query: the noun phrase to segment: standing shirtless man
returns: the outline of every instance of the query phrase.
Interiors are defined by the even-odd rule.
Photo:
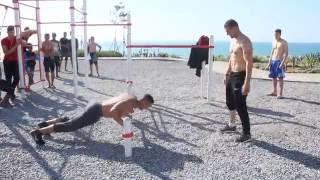
[[[237,111],[242,123],[242,127],[243,131],[241,136],[235,140],[238,142],[243,142],[247,141],[251,139],[250,124],[246,101],[247,96],[250,90],[250,83],[252,71],[253,61],[253,51],[252,44],[249,38],[240,31],[238,24],[235,20],[231,19],[226,22],[224,26],[227,33],[232,39],[230,49],[230,57],[228,66],[226,70],[225,75],[224,82],[226,86],[226,102],[227,106],[230,111],[230,117],[229,124],[227,124],[225,128],[221,129],[222,132],[229,131],[236,131],[235,121],[236,111]]]
[[[284,82],[283,80],[285,76],[284,73],[285,69],[284,65],[286,60],[288,56],[288,45],[287,41],[281,38],[281,30],[276,28],[275,33],[275,39],[273,43],[273,46],[270,60],[269,61],[268,67],[270,74],[269,72],[269,77],[272,78],[273,84],[273,89],[272,93],[268,94],[270,96],[277,96],[278,99],[281,99],[283,96],[283,92]],[[277,89],[277,84],[279,78],[279,84],[280,88],[279,95]]]
[[[103,117],[112,119],[120,125],[123,126],[123,119],[121,118],[127,117],[131,118],[132,114],[133,114],[135,109],[143,110],[151,107],[154,102],[153,96],[146,94],[142,99],[138,100],[136,96],[125,94],[123,94],[116,97],[106,100],[101,103],[95,103],[88,105],[86,109],[82,113],[77,116],[73,118],[65,117],[58,118],[43,122],[38,124],[39,128],[30,132],[31,135],[35,141],[39,145],[44,145],[45,143],[42,137],[44,135],[48,135],[52,133],[71,132],[76,130],[93,124],[99,121]]]
[[[53,83],[55,78],[55,73],[54,71],[55,67],[54,58],[54,46],[53,44],[50,40],[50,36],[49,34],[45,34],[45,40],[42,44],[42,51],[44,55],[44,60],[43,64],[44,64],[46,78],[49,84],[49,88],[55,89],[55,87]],[[49,74],[51,73],[51,79],[49,75]]]

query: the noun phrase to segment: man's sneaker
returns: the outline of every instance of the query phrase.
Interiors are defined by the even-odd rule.
[[[45,142],[43,141],[41,133],[40,134],[39,130],[33,130],[35,131],[31,131],[30,134],[36,143],[36,144],[41,146],[45,144]]]
[[[39,129],[40,128],[43,128],[48,126],[48,123],[46,122],[42,122],[38,124]]]
[[[10,98],[13,102],[16,98],[16,95],[14,94],[13,93],[10,97]]]
[[[236,131],[236,126],[229,126],[227,123],[226,126],[223,128],[219,130],[222,132],[232,132]]]
[[[251,135],[249,134],[243,134],[235,140],[237,141],[235,142],[241,143],[242,142],[246,142],[251,140]]]

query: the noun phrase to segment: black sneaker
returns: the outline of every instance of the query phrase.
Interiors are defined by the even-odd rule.
[[[30,134],[36,143],[36,144],[41,146],[45,144],[45,142],[43,141],[41,133],[37,130],[33,130],[35,131],[31,131]]]
[[[43,128],[49,126],[47,122],[42,122],[38,124],[38,126],[39,128]]]
[[[249,134],[242,134],[242,135],[235,140],[235,141],[239,143],[244,142],[250,141],[251,139],[251,135]]]
[[[219,130],[222,132],[232,132],[236,131],[236,126],[230,127],[227,123],[226,126],[223,128]]]
[[[16,95],[14,94],[13,93],[10,97],[10,98],[13,102],[16,98]]]

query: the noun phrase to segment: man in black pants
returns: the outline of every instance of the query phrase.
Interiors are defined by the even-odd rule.
[[[0,91],[8,92],[7,93],[2,100],[1,96],[0,99],[0,107],[8,107],[12,106],[9,101],[9,98],[13,96],[14,94],[14,89],[11,85],[11,84],[6,81],[7,80],[0,79]],[[1,70],[0,72],[1,74]]]
[[[29,132],[35,141],[39,145],[44,145],[45,143],[42,138],[43,135],[48,135],[52,133],[67,132],[71,132],[79,129],[93,124],[99,121],[101,117],[111,118],[115,120],[119,125],[123,126],[123,117],[130,117],[134,111],[134,109],[138,109],[142,110],[147,109],[153,105],[154,100],[151,95],[147,94],[140,100],[137,99],[137,97],[126,94],[118,96],[102,102],[103,103],[97,103],[91,104],[79,115],[73,118],[64,117],[51,120],[43,122],[39,124],[38,123],[39,129]]]
[[[247,96],[250,90],[250,82],[252,71],[253,57],[253,51],[252,44],[249,38],[243,34],[240,30],[237,21],[230,19],[225,24],[225,29],[227,33],[232,39],[230,49],[230,57],[228,66],[226,70],[224,81],[226,88],[226,103],[230,112],[230,119],[229,124],[227,124],[225,128],[221,129],[222,132],[229,131],[236,131],[235,121],[236,111],[237,111],[242,123],[243,131],[241,136],[235,140],[238,142],[244,142],[251,139],[250,124],[246,101]]]
[[[71,40],[67,39],[67,34],[65,31],[63,34],[63,38],[60,39],[61,53],[61,61],[59,62],[63,62],[62,61],[64,57],[65,63],[65,71],[67,71],[66,66],[67,68],[67,62],[69,57],[71,57],[70,52],[72,50],[69,50],[70,46],[70,41]],[[61,67],[61,63],[60,64]],[[60,70],[60,67],[59,68]]]
[[[56,33],[52,33],[52,39],[51,41],[53,45],[54,51],[53,57],[55,65],[56,71],[56,76],[58,79],[59,75],[61,62],[60,58],[61,54],[61,49],[60,42],[56,40]]]

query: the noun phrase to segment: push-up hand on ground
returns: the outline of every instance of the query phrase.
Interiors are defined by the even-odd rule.
[[[141,110],[147,109],[153,105],[154,101],[152,95],[146,94],[140,101],[135,96],[124,94],[119,96],[106,100],[101,103],[96,103],[88,105],[84,112],[74,118],[63,117],[50,120],[38,124],[39,128],[30,132],[31,135],[35,141],[39,145],[44,145],[45,143],[42,137],[44,135],[48,135],[52,133],[67,132],[71,132],[90,125],[95,123],[99,121],[101,117],[111,118],[115,120],[118,124],[123,125],[122,117],[131,117],[131,115],[137,108]]]

